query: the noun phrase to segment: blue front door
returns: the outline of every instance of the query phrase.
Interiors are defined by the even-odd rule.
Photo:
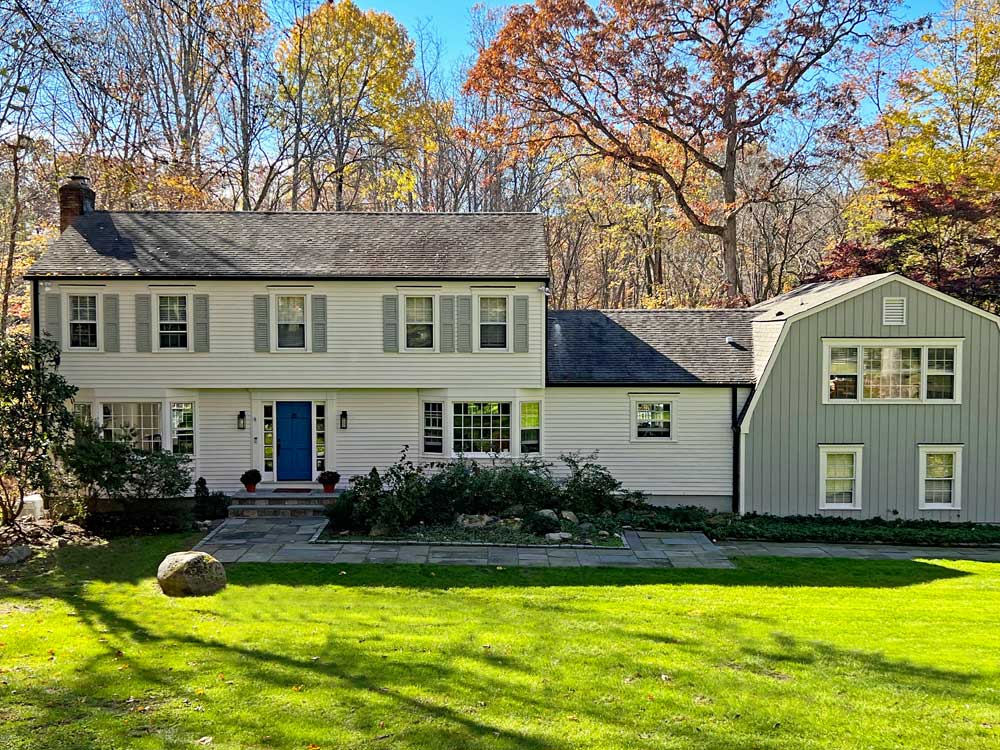
[[[277,428],[277,481],[298,481],[311,480],[312,447],[311,443],[312,425],[312,402],[276,402]]]

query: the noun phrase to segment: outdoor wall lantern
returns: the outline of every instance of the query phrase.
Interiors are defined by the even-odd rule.
[[[238,412],[237,421],[237,428],[240,430],[246,430],[246,410],[242,410]]]
[[[340,429],[345,430],[348,428],[348,412],[345,410],[340,412],[339,421]]]

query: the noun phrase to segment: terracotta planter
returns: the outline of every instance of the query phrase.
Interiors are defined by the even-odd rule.
[[[256,484],[252,484],[254,485],[244,485],[247,492],[250,493],[255,493],[256,491]]]
[[[332,494],[335,490],[335,485],[329,485],[325,484],[324,483],[323,488],[324,493]]]

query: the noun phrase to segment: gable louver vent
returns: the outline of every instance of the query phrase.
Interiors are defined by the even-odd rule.
[[[888,326],[901,326],[906,324],[906,299],[901,297],[887,297],[883,299],[883,325]]]

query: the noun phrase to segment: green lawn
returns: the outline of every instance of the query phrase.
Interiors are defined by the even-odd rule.
[[[69,549],[0,585],[0,748],[193,748],[205,736],[218,748],[658,748],[997,748],[1000,744],[1000,564],[768,559],[741,559],[738,570],[562,570],[392,566],[244,565],[229,568],[230,588],[212,599],[169,600],[159,593],[152,575],[162,556],[191,542],[178,536],[123,541],[98,550]]]

